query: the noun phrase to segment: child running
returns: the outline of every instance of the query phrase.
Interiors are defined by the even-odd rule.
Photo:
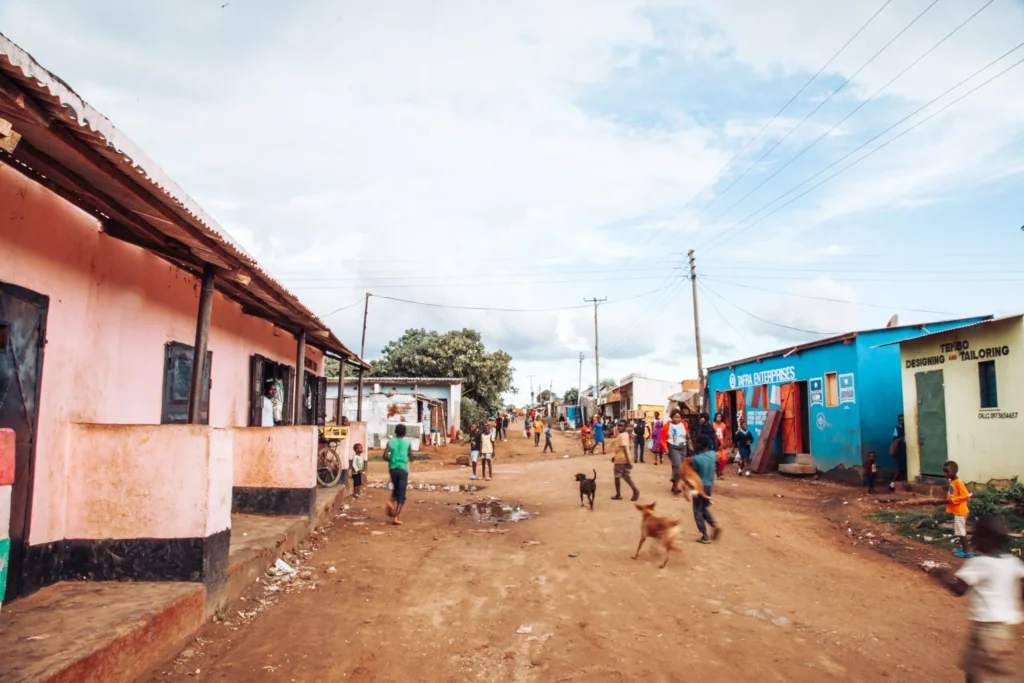
[[[972,555],[966,529],[966,523],[969,512],[968,502],[970,498],[970,494],[963,482],[958,475],[958,464],[954,461],[947,461],[943,467],[943,472],[948,481],[946,512],[953,515],[954,521],[954,535],[960,540],[961,548],[954,553],[956,557],[969,559]]]
[[[491,432],[489,425],[485,425],[481,434],[480,439],[482,462],[482,475],[484,480],[490,481],[493,475],[493,460],[495,447],[494,442],[494,437]]]
[[[612,461],[614,468],[614,475],[615,495],[611,500],[622,500],[621,491],[621,480],[625,480],[632,490],[633,494],[630,500],[635,502],[639,497],[639,490],[633,482],[630,473],[632,466],[629,456],[630,439],[625,421],[619,421],[615,428],[615,443]]]
[[[545,430],[544,434],[545,438],[545,444],[542,453],[545,453],[549,451],[554,452],[552,441],[552,431],[550,425],[548,425]]]
[[[411,444],[406,438],[406,425],[400,422],[395,429],[395,438],[388,441],[384,456],[389,465],[389,469],[392,485],[391,501],[387,504],[387,514],[393,518],[393,525],[402,525],[400,515],[405,503],[408,484],[409,467]]]
[[[693,512],[696,525],[701,535],[697,542],[705,544],[718,539],[720,529],[710,511],[712,488],[715,482],[718,460],[711,441],[706,435],[700,433],[695,440],[696,453],[691,459],[691,463],[694,470],[701,478],[708,499],[698,495],[693,498]],[[708,534],[707,526],[712,527],[712,535],[710,540]]]
[[[1024,562],[1004,551],[1009,538],[1005,523],[997,516],[982,516],[975,523],[974,542],[980,555],[967,560],[953,577],[942,567],[931,573],[957,596],[968,596],[968,640],[958,665],[964,671],[966,683],[1019,680],[1013,662],[1015,642],[1014,626],[1024,621],[1021,606],[1021,599],[1024,576]]]

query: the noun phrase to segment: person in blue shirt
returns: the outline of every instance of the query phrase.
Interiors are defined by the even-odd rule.
[[[602,422],[595,417],[593,428],[595,444],[595,454],[597,445],[600,444],[603,454],[606,453],[604,430],[604,426]]]
[[[705,434],[698,434],[696,441],[696,453],[691,459],[691,465],[701,479],[708,498],[697,495],[693,500],[693,511],[696,525],[701,534],[700,543],[707,544],[712,540],[717,540],[721,530],[711,513],[709,507],[711,503],[712,488],[715,482],[717,458],[713,449],[713,441]],[[712,535],[710,540],[708,534],[708,525],[712,530]]]

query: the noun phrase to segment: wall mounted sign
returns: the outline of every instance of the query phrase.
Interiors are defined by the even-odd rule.
[[[823,396],[823,382],[822,378],[813,378],[808,381],[809,387],[809,399],[811,405],[824,405]]]
[[[758,385],[772,384],[792,382],[796,380],[795,365],[782,368],[738,375],[731,372],[729,380],[730,388],[747,387]]]
[[[840,404],[856,402],[855,395],[854,373],[846,373],[838,375],[839,387],[839,400]]]
[[[938,344],[939,354],[912,359],[908,359],[905,363],[906,369],[931,366],[942,365],[947,361],[978,361],[998,358],[1010,354],[1010,346],[1004,345],[972,349],[969,340],[951,342]]]
[[[978,417],[980,419],[1016,419],[1018,416],[1018,412],[979,412]]]

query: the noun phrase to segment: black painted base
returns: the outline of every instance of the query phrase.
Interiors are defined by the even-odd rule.
[[[268,515],[278,516],[287,515],[311,515],[315,511],[316,491],[315,487],[307,489],[278,488],[233,487],[232,513]]]
[[[29,547],[23,567],[24,571],[22,597],[61,580],[114,581],[170,581],[201,582],[210,587],[224,582],[226,576],[231,530],[226,529],[205,538],[155,539],[150,538],[106,540],[70,539]]]

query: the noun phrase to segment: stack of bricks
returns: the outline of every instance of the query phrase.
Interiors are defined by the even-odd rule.
[[[12,485],[14,480],[15,462],[15,435],[13,431],[8,429],[0,429],[0,606],[2,603],[6,588],[7,569],[10,547],[9,531]]]

